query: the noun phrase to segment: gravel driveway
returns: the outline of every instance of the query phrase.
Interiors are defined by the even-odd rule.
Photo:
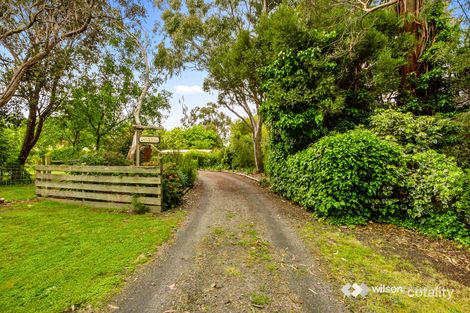
[[[345,308],[340,301],[340,291],[326,283],[317,267],[317,259],[307,249],[297,235],[295,228],[300,226],[307,214],[299,208],[291,205],[248,179],[232,174],[200,171],[197,185],[188,195],[186,205],[190,211],[188,222],[177,232],[174,242],[158,256],[154,262],[147,266],[130,281],[123,292],[110,306],[114,312],[156,312],[161,313],[194,312],[346,312]]]

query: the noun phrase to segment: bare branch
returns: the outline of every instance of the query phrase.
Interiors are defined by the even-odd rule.
[[[370,5],[372,1],[370,0],[365,1],[357,0],[356,1],[356,3],[360,5],[361,9],[367,14],[368,14],[380,9],[394,5],[398,3],[398,0],[393,0],[386,2],[380,4],[372,7],[370,7]]]
[[[38,21],[38,16],[46,9],[43,7],[31,17],[28,24],[24,25],[13,30],[8,31],[4,32],[6,33],[0,34],[0,41],[1,41],[8,37],[22,32],[30,28]]]

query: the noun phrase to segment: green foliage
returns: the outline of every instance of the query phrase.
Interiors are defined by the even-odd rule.
[[[323,138],[309,148],[288,158],[284,165],[278,165],[270,170],[272,175],[276,177],[272,182],[275,189],[282,192],[285,196],[313,210],[320,217],[329,217],[337,221],[359,223],[363,223],[371,219],[375,219],[394,214],[399,208],[396,187],[401,178],[404,159],[401,151],[398,147],[380,139],[370,132],[358,130],[346,133],[329,136]]]
[[[251,129],[247,125],[244,121],[236,121],[231,126],[231,131],[230,144],[228,148],[230,152],[230,169],[252,168],[255,166],[255,162],[253,152],[253,142]]]
[[[184,149],[188,149],[188,144],[184,136],[184,130],[181,128],[177,127],[167,131],[166,131],[162,134],[161,139],[161,145],[162,149],[169,149],[173,150]]]
[[[190,151],[184,154],[183,156],[188,159],[195,160],[197,163],[198,168],[212,168],[216,167],[221,164],[222,154],[222,150],[216,150],[210,153],[197,151]]]
[[[163,170],[163,209],[170,209],[175,207],[181,204],[183,193],[185,188],[183,184],[183,180],[180,170],[179,172],[176,163],[165,163]]]
[[[410,170],[406,180],[406,185],[408,192],[407,203],[408,211],[408,215],[413,218],[425,218],[435,213],[441,213],[455,210],[455,203],[463,200],[465,184],[469,185],[465,180],[465,174],[463,170],[457,166],[455,162],[444,155],[431,150],[411,155],[408,164]],[[470,221],[470,208],[466,207],[464,212],[455,212],[467,217]]]
[[[202,125],[209,128],[213,128],[222,139],[226,139],[228,134],[228,127],[231,123],[231,119],[223,111],[219,110],[219,107],[216,103],[210,102],[205,106],[201,107],[197,106],[193,108],[188,112],[186,107],[184,107],[183,112],[184,116],[181,120],[183,127],[190,127],[196,125]]]
[[[450,121],[452,128],[452,132],[446,135],[446,145],[438,150],[447,155],[451,156],[455,158],[458,165],[463,168],[469,168],[470,166],[470,110],[465,112],[459,113],[453,116]]]
[[[470,232],[468,228],[468,224],[463,223],[458,215],[454,212],[449,211],[443,214],[431,214],[429,218],[425,219],[422,224],[418,224],[417,228],[422,232],[426,234],[429,234],[434,236],[447,238],[455,240],[463,245],[470,246]]]
[[[50,153],[52,160],[57,161],[61,161],[65,163],[73,163],[73,160],[77,160],[79,157],[79,152],[77,152],[74,148],[70,146],[66,146],[66,147],[57,148],[52,150]]]
[[[4,168],[0,168],[0,185],[22,185],[29,184],[33,183],[33,176],[34,170],[29,169],[24,166],[14,164],[12,165],[8,165]]]
[[[10,150],[10,143],[5,133],[7,133],[6,132],[2,124],[0,122],[0,166],[6,165],[5,164],[8,158],[8,150]]]
[[[382,222],[390,222],[421,231],[428,234],[454,239],[463,244],[470,244],[470,190],[469,183],[470,171],[465,172],[449,157],[431,150],[405,155],[397,144],[381,139],[369,131],[359,129],[348,133],[326,136],[307,149],[285,159],[280,153],[273,153],[269,162],[270,168],[272,188],[286,197],[314,211],[318,217],[327,218],[331,223],[360,224],[372,220]]]
[[[418,152],[430,149],[436,149],[445,145],[448,140],[447,136],[451,133],[452,127],[450,119],[440,118],[436,116],[416,116],[411,113],[404,113],[389,109],[380,111],[371,117],[370,129],[379,136],[385,139],[393,141],[401,145],[406,153]]]
[[[191,156],[187,156],[185,155],[180,162],[177,163],[178,168],[181,176],[183,185],[185,188],[190,187],[192,187],[197,178],[197,173],[198,165],[197,161],[192,158]]]
[[[9,157],[10,143],[6,135],[6,131],[2,124],[0,122],[0,166],[6,165],[5,164]]]
[[[337,88],[335,81],[336,63],[323,56],[320,46],[316,46],[297,52],[290,49],[280,53],[278,59],[264,70],[265,80],[263,86],[269,98],[263,105],[262,109],[263,115],[271,127],[273,142],[278,143],[280,149],[288,153],[294,153],[305,148],[310,144],[328,133],[329,128],[328,124],[339,120],[337,115],[344,109],[344,94]],[[335,34],[317,34],[321,39],[319,43],[325,45]]]
[[[465,131],[468,127],[464,121],[469,117],[468,113],[461,113],[452,119],[435,116],[416,116],[411,113],[402,113],[391,110],[386,110],[379,113],[371,118],[371,130],[383,138],[400,144],[407,154],[407,174],[403,182],[402,186],[406,191],[401,202],[403,207],[407,209],[406,221],[394,220],[399,224],[419,229],[423,232],[455,239],[464,243],[470,236],[466,225],[470,225],[469,177],[454,159],[432,149],[437,149],[450,155],[454,154],[460,158],[460,164],[467,164],[468,157],[465,153],[468,149],[464,141],[468,135]]]
[[[462,186],[463,190],[462,194],[460,195],[460,199],[457,200],[455,204],[455,210],[463,222],[469,227],[470,225],[470,183],[469,185],[470,179],[470,169],[467,169],[464,175],[461,176],[461,181],[459,184]]]
[[[436,214],[437,213],[431,213],[425,218],[417,220],[412,218],[400,219],[391,219],[390,222],[392,222],[403,227],[420,231],[422,233],[436,237],[452,239],[465,246],[470,246],[470,235],[469,224],[462,222],[462,220],[455,212],[449,211],[448,212]]]
[[[426,40],[419,42],[422,46],[418,48],[423,50],[422,55],[415,65],[416,68],[405,78],[406,82],[399,91],[398,103],[401,105],[402,110],[409,111],[419,114],[426,114],[431,115],[440,112],[451,112],[460,111],[454,102],[454,97],[458,94],[453,87],[453,77],[457,76],[454,70],[454,65],[448,61],[456,60],[454,56],[457,52],[460,39],[461,31],[459,23],[454,22],[448,9],[448,2],[440,0],[438,1],[430,1],[422,13],[427,29],[432,29],[432,32]]]
[[[162,140],[161,147],[164,149],[176,150],[183,149],[214,149],[222,146],[222,140],[215,130],[210,127],[205,127],[201,125],[194,125],[194,126],[184,129],[178,127],[168,131],[165,131],[162,135]]]
[[[19,140],[17,132],[13,129],[5,126],[1,123],[4,122],[0,120],[0,167],[2,166],[16,164],[16,158],[18,157],[19,149],[18,142]]]
[[[190,157],[181,156],[176,159],[177,163],[171,162],[163,164],[163,205],[164,209],[171,209],[181,204],[184,190],[189,187],[192,187],[197,177],[197,162]]]
[[[137,214],[143,214],[149,212],[149,207],[139,201],[139,196],[137,195],[133,195],[132,197],[132,201],[131,203],[133,211]]]
[[[205,127],[201,125],[196,125],[189,128],[184,131],[184,138],[188,145],[188,149],[211,149],[221,147],[222,143],[220,138],[216,131],[208,127]]]
[[[91,151],[75,159],[70,160],[66,160],[65,164],[73,164],[94,165],[119,166],[124,166],[132,164],[125,156],[118,152],[108,151]]]

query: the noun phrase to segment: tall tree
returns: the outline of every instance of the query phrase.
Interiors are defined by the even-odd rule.
[[[453,110],[453,96],[447,82],[450,75],[446,70],[445,61],[436,61],[436,55],[440,54],[445,45],[456,45],[459,29],[458,25],[451,22],[451,16],[447,9],[449,2],[442,0],[394,0],[382,2],[356,0],[363,11],[367,14],[389,7],[393,6],[397,14],[403,21],[402,31],[415,39],[413,48],[408,52],[408,61],[401,68],[401,78],[400,95],[397,100],[400,105],[406,107],[410,110],[420,114],[433,114],[437,111],[444,111]],[[443,96],[435,96],[439,93]]]
[[[50,1],[52,0],[30,1],[15,0],[6,2],[2,6],[2,17],[0,21],[0,46],[7,52],[0,55],[0,61],[5,66],[1,74],[5,79],[0,90],[0,107],[6,105],[14,96],[23,78],[31,68],[51,55],[53,51],[67,46],[67,42],[78,37],[89,29],[92,23],[113,12],[105,0]]]
[[[208,127],[213,127],[222,139],[225,140],[227,139],[229,128],[231,121],[230,117],[220,110],[220,107],[216,103],[210,102],[206,106],[200,107],[196,106],[189,111],[188,110],[187,106],[183,105],[183,116],[181,120],[182,125],[186,128],[196,125],[202,125]]]
[[[28,115],[26,122],[26,129],[20,152],[18,158],[18,165],[24,165],[32,149],[38,141],[42,131],[46,119],[62,105],[66,96],[66,88],[64,80],[71,61],[72,48],[67,49],[54,51],[52,56],[37,63],[31,68],[26,73],[22,83],[19,87],[18,97],[23,102],[27,103]]]
[[[152,50],[148,32],[142,27],[138,25],[134,25],[134,30],[128,29],[124,29],[124,34],[135,44],[140,55],[140,66],[136,67],[141,71],[140,78],[140,92],[137,98],[133,114],[135,126],[138,127],[143,127],[141,116],[142,110],[146,111],[147,122],[149,122],[149,117],[153,115],[155,117],[156,110],[153,114],[148,114],[150,110],[146,110],[145,103],[153,102],[152,100],[164,100],[165,96],[167,95],[165,91],[158,93],[156,89],[163,81],[162,74],[157,67],[155,67],[149,56]],[[132,142],[128,152],[127,157],[130,160],[134,159],[137,149],[138,130],[135,129]],[[166,107],[164,101],[159,102],[163,105],[158,109],[165,109]],[[149,98],[149,92],[152,93]],[[156,99],[155,95],[160,98]]]
[[[79,119],[85,122],[84,126],[89,128],[95,140],[94,147],[96,151],[100,150],[104,139],[111,133],[130,119],[132,115],[132,100],[139,92],[135,81],[131,69],[127,67],[124,60],[115,56],[113,51],[104,51],[96,68],[91,68],[81,77],[77,87],[73,90],[72,95],[68,101],[68,105],[73,107],[70,118]]]
[[[222,0],[224,1],[185,1],[184,5],[178,1],[160,2],[161,7],[165,9],[162,16],[165,23],[164,29],[171,41],[171,47],[160,46],[159,58],[169,64],[177,70],[191,63],[195,68],[205,70],[210,74],[205,84],[205,88],[219,91],[218,105],[225,107],[244,121],[247,116],[252,134],[257,171],[261,173],[264,169],[261,148],[262,126],[263,120],[259,111],[260,104],[263,100],[263,96],[258,84],[253,84],[256,74],[255,70],[263,64],[255,64],[252,57],[246,64],[239,47],[250,43],[249,37],[256,24],[263,16],[267,16],[280,2],[274,1],[263,1],[259,2]],[[220,74],[225,70],[232,71],[225,76]],[[224,61],[225,68],[214,60]],[[238,66],[244,70],[237,71]],[[231,50],[226,55],[227,49]]]
[[[0,87],[0,105],[8,103],[4,108],[9,112],[28,112],[26,129],[21,151],[18,157],[18,164],[24,164],[32,149],[38,141],[46,119],[61,108],[82,73],[92,68],[97,60],[97,52],[104,46],[109,45],[109,37],[116,32],[117,27],[144,14],[142,7],[133,1],[108,4],[108,0],[81,0],[72,2],[42,1],[13,1],[2,5],[4,15],[0,21]]]

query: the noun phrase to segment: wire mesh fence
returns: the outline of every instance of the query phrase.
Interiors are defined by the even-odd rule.
[[[32,184],[34,181],[34,176],[35,174],[34,167],[32,166],[10,165],[12,166],[4,166],[0,167],[0,185],[23,185]]]

